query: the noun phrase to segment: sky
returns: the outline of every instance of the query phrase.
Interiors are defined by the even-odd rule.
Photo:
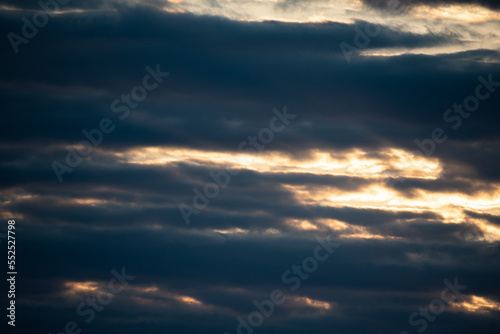
[[[0,6],[0,95],[3,107],[0,125],[0,247],[7,258],[8,225],[15,226],[15,297],[11,297],[7,259],[2,270],[2,323],[7,333],[180,333],[231,334],[374,333],[379,334],[492,333],[500,327],[500,113],[500,3],[488,0],[257,0],[128,0],[29,0],[3,0]],[[15,321],[7,316],[13,299],[15,303]]]

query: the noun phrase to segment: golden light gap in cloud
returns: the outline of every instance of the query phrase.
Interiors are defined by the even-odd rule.
[[[465,300],[450,303],[452,307],[452,310],[457,311],[471,313],[487,313],[491,311],[500,311],[500,303],[493,300],[478,296],[474,295],[469,296],[463,296]]]
[[[247,169],[259,172],[280,173],[309,173],[321,175],[355,176],[369,178],[379,178],[383,173],[410,178],[435,179],[441,174],[442,167],[437,159],[417,156],[403,150],[395,149],[389,149],[378,152],[378,156],[372,157],[366,152],[356,149],[341,153],[337,153],[318,150],[311,150],[308,158],[300,159],[291,157],[283,153],[269,151],[256,153],[252,152],[219,152],[190,149],[183,149],[172,147],[145,147],[133,149],[125,152],[111,152],[107,153],[115,156],[118,161],[131,164],[152,165],[159,165],[183,162],[200,166],[221,165],[229,169]]]

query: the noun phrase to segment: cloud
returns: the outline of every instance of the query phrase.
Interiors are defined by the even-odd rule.
[[[498,302],[498,204],[499,175],[498,90],[454,130],[443,118],[443,112],[475,93],[480,76],[500,82],[499,53],[494,50],[423,54],[409,51],[468,44],[466,33],[410,32],[402,27],[381,24],[381,33],[348,65],[338,44],[352,42],[358,29],[364,29],[368,21],[308,23],[270,21],[252,22],[158,10],[164,3],[143,5],[105,2],[71,3],[81,10],[56,15],[17,55],[12,52],[7,37],[0,83],[4,114],[0,128],[1,218],[18,221],[20,290],[18,301],[26,321],[19,324],[23,332],[62,330],[71,318],[93,333],[181,332],[186,333],[235,333],[238,318],[254,310],[253,301],[268,298],[272,289],[282,289],[289,300],[258,330],[264,333],[338,332],[342,333],[374,331],[384,333],[407,330],[409,316],[439,296],[444,280],[458,277],[475,296]],[[94,290],[82,289],[68,295],[68,287],[108,282],[110,269],[123,267],[138,278],[87,326],[74,310]],[[66,161],[67,149],[86,139],[82,131],[96,128],[102,118],[109,117],[117,128],[59,184],[50,163]],[[293,292],[282,280],[282,273],[314,253],[318,238],[328,236],[342,244],[339,250]],[[111,109],[111,103],[141,83],[147,67],[157,65],[172,74],[122,121]],[[432,326],[439,333],[486,333],[499,324],[497,315],[447,310]],[[212,179],[209,173],[231,168],[240,172],[187,227],[179,211],[179,203],[193,204],[193,188],[203,189]],[[284,107],[297,117],[260,152],[238,152],[238,145],[271,124],[274,109]],[[417,158],[415,140],[429,139],[437,126],[449,136],[429,157]],[[20,31],[26,11],[0,11],[0,32]],[[410,50],[397,55],[374,54],[394,48]],[[32,2],[10,2],[6,5],[34,9]],[[391,177],[402,182],[387,184]]]
[[[387,10],[388,9],[392,9],[406,8],[415,6],[420,5],[429,5],[433,6],[442,5],[477,5],[496,10],[500,9],[500,5],[497,1],[491,0],[454,0],[450,1],[438,0],[416,0],[418,1],[410,0],[362,0],[364,4],[368,5],[375,8]]]

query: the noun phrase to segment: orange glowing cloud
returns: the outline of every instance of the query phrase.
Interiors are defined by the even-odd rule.
[[[458,302],[451,303],[452,309],[455,311],[475,313],[487,313],[491,311],[500,311],[500,303],[493,300],[478,296],[473,295],[471,296],[463,296],[465,300]]]
[[[321,310],[330,310],[333,306],[329,303],[324,301],[313,299],[306,297],[294,297],[292,302],[301,306],[305,306]]]
[[[69,296],[79,294],[85,294],[98,291],[100,286],[100,283],[95,281],[90,281],[78,282],[73,281],[69,282],[65,282],[64,285],[66,289],[65,294]]]
[[[309,173],[323,175],[355,176],[370,178],[380,178],[380,174],[393,175],[410,178],[437,179],[442,169],[438,159],[416,156],[409,152],[397,149],[389,149],[379,152],[376,157],[371,157],[367,152],[357,149],[335,154],[331,152],[316,150],[311,150],[306,158],[300,159],[291,157],[283,153],[266,151],[258,153],[248,152],[218,152],[168,147],[146,147],[122,152],[110,152],[120,161],[132,164],[159,165],[182,162],[200,166],[206,166],[217,165],[232,169],[246,169],[271,173]]]

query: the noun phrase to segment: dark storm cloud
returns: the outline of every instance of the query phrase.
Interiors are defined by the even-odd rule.
[[[500,10],[500,3],[495,0],[418,0],[362,0],[363,3],[371,7],[383,10],[388,10],[391,12],[404,10],[419,5],[429,5],[433,6],[440,5],[468,5],[473,4],[478,5],[495,10]],[[311,1],[295,0],[281,0],[276,5],[276,7],[285,11],[299,6],[307,7]],[[327,3],[329,0],[313,0],[313,2],[320,3]]]
[[[429,192],[447,193],[451,194],[456,193],[466,193],[472,196],[481,193],[488,193],[493,194],[496,190],[496,186],[486,182],[478,182],[478,180],[471,177],[472,178],[465,178],[456,176],[456,174],[446,169],[437,180],[432,180],[405,178],[394,178],[395,182],[392,188],[400,192],[404,196],[408,198],[413,198],[418,197],[418,190],[425,190]]]
[[[318,316],[314,324],[320,331],[334,324],[342,332],[343,324],[352,328],[362,318],[375,320],[387,316],[401,326],[407,326],[407,319],[410,314],[439,296],[445,278],[452,279],[458,274],[460,283],[468,285],[477,294],[498,295],[497,276],[487,269],[497,261],[498,249],[477,245],[433,246],[407,245],[396,242],[382,244],[376,241],[354,242],[343,241],[340,249],[326,262],[294,293],[281,281],[281,274],[294,263],[298,263],[315,248],[316,242],[309,240],[268,236],[223,239],[215,235],[189,235],[184,230],[152,231],[87,231],[72,227],[60,229],[69,237],[61,239],[51,231],[34,228],[42,239],[25,236],[23,240],[38,250],[35,254],[20,254],[26,257],[24,265],[33,269],[24,271],[34,282],[33,288],[39,287],[38,300],[44,300],[65,291],[43,290],[44,285],[57,286],[56,281],[106,281],[110,268],[127,264],[127,271],[137,276],[132,287],[148,287],[153,284],[161,290],[191,296],[216,309],[207,313],[177,305],[166,308],[160,304],[143,305],[131,298],[136,293],[127,290],[116,298],[104,311],[98,314],[98,321],[89,325],[96,333],[102,331],[102,321],[112,321],[115,315],[122,315],[117,320],[119,324],[124,314],[137,326],[146,318],[156,322],[155,328],[172,328],[172,320],[191,331],[197,327],[189,324],[193,317],[207,326],[207,333],[224,332],[236,326],[235,315],[246,315],[253,310],[252,301],[268,298],[268,292],[275,288],[283,289],[289,299],[297,295],[334,303],[334,308],[322,316]],[[54,330],[72,318],[78,319],[72,310],[81,301],[76,297],[73,308],[65,301],[51,301],[52,308],[32,302],[26,304],[25,310],[44,314],[46,319],[39,324],[48,330]],[[307,314],[311,309],[295,309],[288,303],[278,309],[261,330],[268,331],[278,324],[282,327],[295,314]],[[44,282],[32,275],[55,261],[58,268],[46,273]],[[464,314],[446,313],[446,322],[463,320]],[[410,253],[419,255],[425,262],[413,262],[407,257]],[[275,333],[289,332],[284,329],[273,328]],[[307,317],[293,321],[309,323]],[[428,272],[424,277],[420,273],[423,268]],[[233,287],[239,287],[239,292],[231,292]],[[92,245],[84,245],[88,240],[93,240]],[[477,263],[477,256],[481,256],[481,262]],[[490,321],[488,316],[481,321]],[[478,322],[472,318],[466,321]]]
[[[37,141],[78,140],[82,129],[94,126],[103,115],[114,116],[110,111],[110,102],[131,90],[143,77],[145,65],[160,63],[162,67],[174,74],[141,105],[139,111],[148,116],[128,121],[120,124],[121,128],[106,142],[126,145],[133,142],[137,145],[158,143],[204,147],[216,146],[233,149],[241,140],[241,135],[260,129],[269,117],[271,107],[293,102],[298,110],[305,108],[304,99],[309,99],[312,91],[301,83],[313,80],[330,81],[328,90],[338,91],[337,83],[353,78],[355,72],[345,71],[338,44],[354,37],[353,26],[334,23],[311,25],[288,24],[273,22],[261,23],[238,23],[212,18],[198,18],[188,15],[161,14],[144,8],[134,10],[126,10],[118,16],[114,14],[90,14],[51,18],[51,23],[33,39],[19,55],[8,54],[7,58],[13,65],[2,70],[2,77],[10,82],[1,93],[14,109],[9,115],[10,122],[24,124],[15,130],[11,127],[5,127],[1,137],[7,141],[20,137]],[[446,43],[447,37],[415,35],[384,29],[372,46],[419,46]],[[323,115],[325,106],[343,104],[348,105],[353,101],[318,101],[324,110],[308,110],[309,114]],[[333,141],[342,141],[344,137],[352,137],[352,132],[341,124]],[[4,20],[2,30],[9,31],[19,27],[17,19]],[[233,128],[221,120],[239,121],[244,125]],[[292,99],[291,95],[298,88],[304,92],[300,98]],[[94,43],[99,46],[97,52],[86,47]],[[359,145],[372,139],[359,136]],[[191,28],[185,23],[192,20],[198,22]],[[304,145],[310,140],[306,128]],[[324,58],[324,52],[333,54],[333,58]],[[322,65],[316,67],[307,64],[311,61]],[[113,43],[103,43],[103,40],[113,38]],[[83,70],[87,65],[92,66],[93,71]],[[331,132],[329,126],[318,131]],[[115,59],[118,49],[120,54],[119,60]],[[333,66],[334,70],[322,71]],[[90,15],[90,23],[84,20]],[[281,142],[290,142],[289,137]],[[257,114],[263,118],[252,117]]]
[[[0,87],[4,117],[0,130],[2,214],[19,218],[19,294],[25,332],[45,331],[60,332],[68,320],[80,320],[74,310],[81,300],[64,298],[64,281],[108,281],[110,269],[124,267],[136,278],[130,289],[117,296],[84,331],[95,333],[123,332],[234,333],[237,325],[235,317],[253,311],[252,300],[267,298],[271,289],[282,288],[289,297],[303,296],[333,303],[332,309],[323,313],[291,302],[279,308],[258,332],[265,333],[331,333],[374,332],[397,333],[408,328],[408,316],[439,296],[443,280],[458,277],[471,293],[499,300],[498,243],[481,242],[482,232],[473,224],[444,224],[440,213],[345,207],[334,208],[304,204],[282,185],[331,186],[333,190],[358,191],[381,180],[299,173],[261,173],[244,169],[189,227],[182,223],[177,204],[192,199],[192,188],[209,182],[208,171],[220,169],[220,165],[197,166],[194,159],[179,163],[151,166],[130,165],[112,154],[151,144],[235,152],[240,142],[269,124],[272,108],[286,106],[298,118],[269,145],[270,149],[304,158],[311,147],[341,155],[351,148],[361,148],[376,156],[381,148],[394,147],[416,150],[414,139],[427,137],[437,125],[446,129],[450,139],[437,147],[434,155],[443,161],[445,172],[435,180],[408,179],[394,186],[402,196],[412,197],[414,191],[474,193],[490,190],[486,182],[500,179],[498,140],[498,91],[455,131],[442,121],[443,112],[475,91],[478,76],[491,74],[499,82],[498,52],[486,50],[435,56],[357,57],[348,65],[337,45],[354,40],[355,29],[367,22],[311,24],[234,22],[219,18],[168,14],[149,7],[115,7],[117,11],[87,12],[56,16],[15,56],[5,37]],[[367,232],[397,239],[371,240],[339,238],[343,231],[331,231],[342,247],[293,293],[280,279],[283,272],[313,253],[317,236],[325,237],[325,230],[301,231],[287,225],[287,219],[336,219],[348,223],[349,234],[363,227]],[[102,117],[111,117],[118,128],[60,185],[49,164],[66,159],[65,146],[84,139],[81,130],[95,128]],[[141,82],[146,66],[158,64],[172,74],[123,122],[110,111],[110,102]],[[460,42],[461,35],[415,35],[382,27],[381,34],[370,44],[369,48],[446,46],[449,42]],[[486,333],[499,326],[494,314],[478,316],[447,311],[431,326],[435,332]],[[147,296],[132,289],[150,287],[198,299],[213,309],[202,311],[160,296],[145,306],[136,298]],[[20,30],[20,12],[1,12],[1,35]],[[496,216],[466,212],[469,216],[499,223]],[[224,234],[216,229],[247,228],[249,233]],[[74,8],[96,8],[93,2],[72,2]],[[89,203],[85,199],[97,199],[103,202]],[[18,1],[18,7],[33,8]]]
[[[134,3],[134,1],[122,0],[67,0],[65,4],[58,4],[60,10],[77,9],[97,10],[102,9],[118,9],[129,6],[129,5]],[[39,3],[41,2],[45,4],[53,4],[53,1],[47,0],[4,0],[3,3],[6,7],[15,8],[21,10],[40,10],[41,7]],[[139,2],[143,5],[149,5],[157,7],[169,7],[170,3],[168,1],[156,0],[142,0]],[[52,5],[47,6],[52,9]]]
[[[337,23],[301,24],[272,22],[256,23],[231,22],[225,19],[163,13],[143,7],[136,7],[115,13],[106,12],[64,15],[53,18],[19,54],[7,53],[5,59],[13,65],[0,70],[6,83],[1,94],[10,109],[0,135],[4,142],[30,141],[40,145],[77,142],[82,139],[81,130],[95,128],[102,117],[112,117],[118,129],[104,140],[108,146],[148,145],[167,145],[232,150],[249,135],[265,126],[272,114],[270,109],[288,104],[292,113],[301,115],[290,130],[283,132],[272,148],[296,153],[309,147],[342,149],[352,147],[370,149],[395,145],[411,150],[415,149],[414,139],[428,135],[437,124],[444,124],[441,114],[455,102],[459,103],[475,89],[478,75],[500,77],[497,64],[481,61],[498,59],[498,52],[481,51],[435,56],[411,55],[396,57],[356,57],[347,67],[338,43],[352,40],[355,35],[354,27],[364,27],[365,21],[350,25]],[[139,83],[145,74],[145,65],[161,64],[161,68],[172,73],[126,121],[120,121],[110,109],[110,103]],[[433,46],[455,41],[461,36],[413,35],[382,27],[381,34],[370,43],[369,48]],[[477,113],[464,124],[454,139],[466,141],[488,139],[496,136],[494,104],[498,98],[494,94]],[[3,13],[2,32],[20,30],[18,19],[11,13]],[[481,172],[489,177],[499,178],[493,170]],[[453,153],[438,148],[436,156]],[[465,154],[458,158],[474,164]],[[15,128],[6,124],[23,124]]]
[[[453,4],[460,5],[468,5],[473,4],[478,5],[489,8],[495,10],[500,10],[500,3],[495,0],[452,0],[448,1],[444,0],[361,0],[366,4],[375,8],[381,9],[402,8],[412,7],[418,5],[449,5]],[[393,5],[393,3],[397,3],[399,5]]]
[[[483,219],[495,225],[496,225],[500,226],[500,216],[496,215],[487,214],[474,212],[470,211],[465,211],[466,214],[471,217],[479,219]]]

